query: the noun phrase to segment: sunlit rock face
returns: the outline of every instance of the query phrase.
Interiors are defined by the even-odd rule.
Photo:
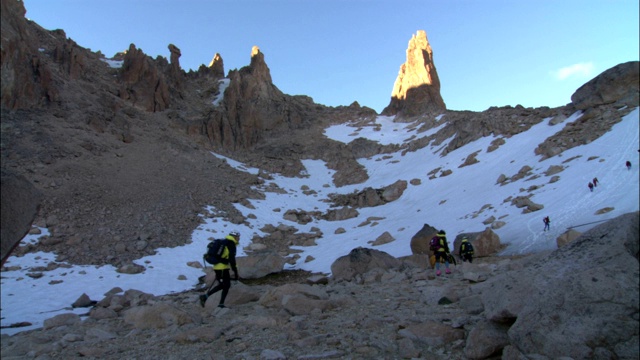
[[[440,94],[440,82],[433,59],[433,53],[424,30],[420,30],[410,39],[406,53],[406,62],[401,65],[392,93],[390,104],[383,110],[382,115],[390,115],[413,116],[426,113],[438,113],[445,110],[446,106]]]

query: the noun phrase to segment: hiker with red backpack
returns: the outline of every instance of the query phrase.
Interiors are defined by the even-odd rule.
[[[430,248],[433,252],[436,260],[435,265],[436,271],[436,275],[439,276],[441,275],[440,267],[440,263],[441,259],[445,261],[445,274],[451,274],[449,267],[449,258],[450,252],[446,237],[446,234],[444,230],[440,230],[432,239],[430,243]]]
[[[543,232],[544,231],[550,230],[550,221],[549,216],[546,216],[543,218],[544,228]]]

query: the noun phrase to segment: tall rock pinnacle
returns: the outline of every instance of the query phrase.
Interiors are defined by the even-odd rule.
[[[420,30],[410,39],[406,53],[406,62],[401,65],[392,93],[390,104],[382,111],[382,115],[390,115],[413,116],[428,113],[437,113],[446,110],[446,106],[440,94],[440,83],[434,63],[432,50],[424,30]]]

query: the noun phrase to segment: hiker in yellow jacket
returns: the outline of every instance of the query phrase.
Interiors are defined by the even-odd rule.
[[[240,234],[234,231],[225,237],[226,243],[221,257],[221,261],[213,265],[213,267],[218,285],[209,290],[207,293],[199,297],[201,306],[204,307],[208,297],[220,290],[222,290],[220,301],[218,307],[223,308],[225,307],[224,302],[231,286],[230,268],[234,273],[234,281],[239,279],[236,263],[236,248],[239,243],[240,238]]]

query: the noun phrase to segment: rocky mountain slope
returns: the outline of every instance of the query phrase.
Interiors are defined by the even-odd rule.
[[[570,244],[555,251],[522,257],[485,257],[457,266],[453,274],[439,277],[424,270],[424,258],[396,259],[376,250],[358,248],[336,262],[334,278],[300,276],[285,283],[235,283],[226,302],[230,308],[217,309],[217,298],[210,298],[203,310],[197,303],[197,290],[159,297],[133,290],[113,289],[95,303],[81,297],[75,305],[91,307],[85,315],[62,314],[46,320],[42,329],[2,337],[2,358],[7,359],[63,359],[81,357],[103,359],[135,358],[140,359],[424,359],[638,359],[638,347],[639,216],[638,212],[624,215],[587,232]],[[383,269],[375,264],[387,264]]]
[[[27,205],[21,220],[35,216],[35,224],[49,229],[51,235],[36,244],[20,248],[19,252],[45,251],[57,253],[57,260],[77,264],[125,265],[162,247],[174,247],[188,242],[204,206],[214,204],[220,217],[240,225],[245,220],[232,204],[263,196],[250,188],[263,179],[238,170],[208,153],[214,151],[268,171],[302,177],[302,159],[323,159],[336,173],[333,180],[336,185],[358,184],[368,177],[355,159],[398,150],[397,145],[386,146],[362,139],[346,145],[321,136],[326,126],[354,120],[367,125],[377,113],[356,103],[335,109],[314,103],[310,97],[285,95],[272,83],[265,55],[253,47],[248,66],[226,73],[219,53],[208,67],[186,73],[179,66],[180,49],[169,44],[170,59],[149,57],[132,43],[128,51],[110,58],[81,47],[59,30],[49,31],[26,19],[22,1],[1,0],[2,33],[1,166],[3,173],[3,259],[7,252],[5,242],[18,240],[28,227],[5,237],[5,176],[23,179],[35,187],[33,199],[16,197]],[[594,232],[566,249],[521,260],[488,258],[446,279],[429,277],[421,267],[404,259],[393,270],[370,269],[353,280],[311,285],[236,285],[231,310],[219,313],[196,306],[196,291],[157,298],[134,291],[106,295],[83,322],[72,315],[51,319],[42,330],[2,338],[2,356],[21,358],[65,358],[81,356],[105,358],[194,358],[309,358],[513,358],[637,358],[638,288],[614,285],[638,283],[637,213]],[[580,109],[585,115],[552,137],[540,140],[535,152],[548,158],[596,139],[638,105],[638,61],[614,66],[576,91],[570,104],[559,108],[500,107],[480,112],[446,111],[425,32],[419,32],[411,39],[387,113],[405,121],[419,120],[421,132],[439,126],[433,135],[401,145],[406,152],[448,140],[442,156],[482,136],[519,134],[548,117],[559,122]],[[603,335],[592,331],[610,323],[622,324]],[[577,336],[567,351],[565,332]],[[445,114],[445,124],[436,121],[434,114]],[[615,246],[602,242],[614,233]],[[567,286],[575,291],[562,295]]]
[[[251,191],[250,185],[261,181],[259,177],[238,172],[207,152],[213,150],[270,172],[294,176],[302,173],[301,159],[323,159],[337,172],[333,180],[338,186],[362,182],[367,177],[355,159],[393,150],[367,140],[344,145],[320,135],[328,124],[357,120],[365,124],[376,115],[374,111],[355,103],[345,107],[331,108],[314,103],[309,97],[284,95],[273,83],[263,54],[254,46],[249,66],[230,71],[225,78],[222,57],[217,53],[209,67],[186,73],[179,66],[180,49],[169,44],[171,58],[150,58],[132,44],[127,52],[110,58],[91,52],[67,38],[62,30],[48,31],[25,19],[23,2],[2,0],[2,169],[25,177],[43,195],[35,224],[49,229],[51,236],[40,244],[43,250],[58,253],[58,260],[79,264],[110,264],[118,266],[154,252],[155,248],[183,245],[200,220],[198,215],[206,205],[214,205],[225,219],[242,224],[243,217],[231,204],[262,196]],[[575,93],[572,103],[557,109],[512,107],[492,108],[482,113],[445,111],[425,31],[413,36],[396,86],[399,92],[385,111],[400,113],[405,120],[421,120],[422,132],[437,125],[430,110],[437,109],[446,115],[446,125],[431,136],[405,144],[407,152],[421,148],[431,141],[437,144],[453,136],[442,155],[484,135],[514,135],[551,116],[560,121],[578,109],[586,111],[579,123],[548,139],[541,139],[536,152],[550,157],[574,146],[590,142],[609,129],[627,112],[617,109],[637,105],[638,87],[638,62],[621,65],[607,73],[607,81],[599,80]],[[424,85],[425,91],[406,91],[425,78],[432,80]]]

